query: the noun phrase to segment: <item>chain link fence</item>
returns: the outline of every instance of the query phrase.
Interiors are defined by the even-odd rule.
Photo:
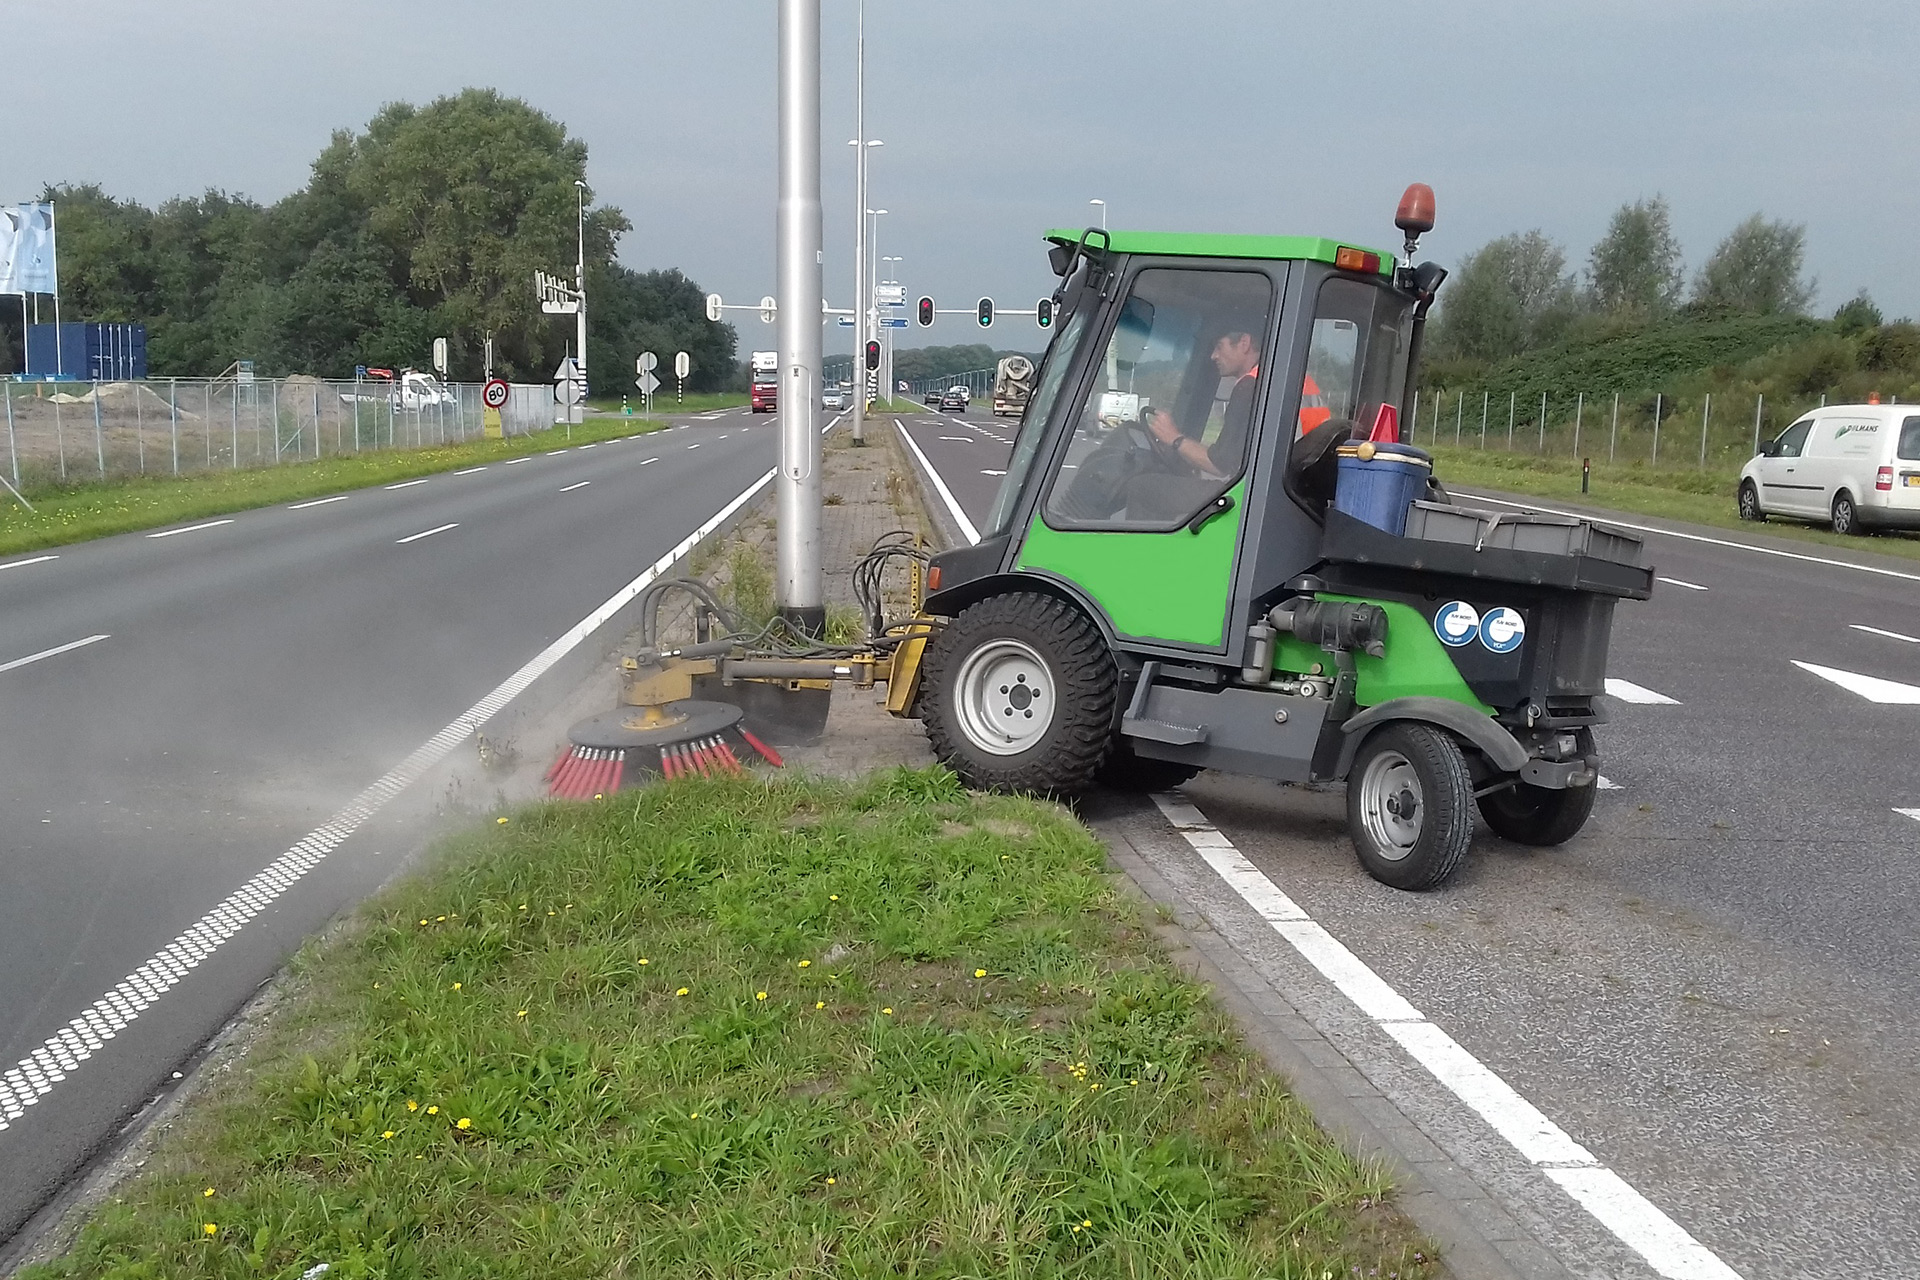
[[[7,464],[15,486],[26,488],[146,475],[181,475],[277,465],[377,450],[416,449],[480,438],[485,423],[480,384],[455,383],[423,389],[380,380],[333,381],[300,376],[252,381],[177,379],[113,382],[0,382],[4,398]],[[553,388],[543,384],[514,384],[501,415],[503,435],[523,435],[552,426],[554,417]]]

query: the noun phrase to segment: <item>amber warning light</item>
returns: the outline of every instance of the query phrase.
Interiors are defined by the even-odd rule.
[[[1380,254],[1348,246],[1339,246],[1336,251],[1334,265],[1339,269],[1372,273],[1377,273],[1380,268]]]
[[[1419,237],[1433,228],[1435,220],[1435,195],[1430,185],[1415,182],[1405,189],[1396,212],[1395,225],[1405,236],[1404,255],[1410,265],[1416,251]]]

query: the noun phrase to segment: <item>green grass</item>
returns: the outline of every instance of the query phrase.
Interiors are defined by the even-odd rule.
[[[27,511],[9,495],[0,492],[0,557],[312,497],[547,451],[571,442],[583,443],[658,430],[660,423],[647,419],[603,418],[526,435],[411,450],[383,450],[266,468],[225,471],[179,477],[142,477],[28,491],[36,511]]]
[[[1590,493],[1582,494],[1580,464],[1571,459],[1442,446],[1432,449],[1437,477],[1450,488],[1480,488],[1640,515],[1660,517],[1828,547],[1920,559],[1920,538],[1909,532],[1891,531],[1871,537],[1842,537],[1825,528],[1776,519],[1757,525],[1739,520],[1735,501],[1738,470],[1678,468],[1658,470],[1642,466],[1594,467]]]
[[[666,379],[662,390],[656,392],[654,399],[654,416],[662,416],[709,412],[715,410],[745,406],[750,402],[746,392],[697,393],[687,395],[682,402],[675,402],[671,388],[671,379]],[[619,397],[593,396],[587,402],[587,407],[597,412],[619,414],[623,406]],[[640,396],[637,390],[630,393],[629,402],[636,418],[640,416]]]
[[[333,939],[301,953],[286,1002],[247,1061],[214,1084],[126,1189],[99,1212],[68,1255],[23,1276],[289,1276],[326,1261],[329,1280],[374,1276],[509,1277],[1304,1277],[1436,1274],[1430,1249],[1388,1204],[1382,1173],[1336,1149],[1296,1100],[1241,1047],[1202,989],[1177,975],[1103,870],[1102,849],[1064,810],[1034,801],[968,796],[946,772],[895,770],[858,785],[781,779],[666,784],[597,803],[526,808],[450,845],[436,869],[379,896]]]

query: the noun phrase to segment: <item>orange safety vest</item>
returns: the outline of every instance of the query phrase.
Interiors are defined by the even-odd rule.
[[[1303,436],[1316,427],[1330,420],[1332,414],[1324,396],[1311,374],[1306,374],[1303,383],[1301,405],[1298,415],[1297,436]]]

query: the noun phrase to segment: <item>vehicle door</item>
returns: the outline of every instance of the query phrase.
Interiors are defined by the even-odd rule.
[[[1817,418],[1796,474],[1802,483],[1815,487],[1805,490],[1814,514],[1824,515],[1830,512],[1836,495],[1843,489],[1852,495],[1857,505],[1872,494],[1882,435],[1879,419],[1870,416],[1836,416]]]
[[[1756,467],[1762,509],[1769,513],[1804,515],[1825,515],[1825,509],[1819,498],[1819,483],[1802,476],[1800,470],[1805,461],[1803,455],[1816,419],[1809,417],[1796,422],[1787,428],[1773,441],[1770,454],[1760,458]]]
[[[1258,429],[1260,367],[1266,364],[1287,265],[1275,262],[1270,272],[1246,264],[1147,266],[1134,273],[1100,358],[1088,372],[1068,437],[1016,560],[1022,569],[1058,576],[1091,598],[1122,637],[1165,646],[1220,652],[1225,648],[1226,612],[1243,521],[1249,443]]]

